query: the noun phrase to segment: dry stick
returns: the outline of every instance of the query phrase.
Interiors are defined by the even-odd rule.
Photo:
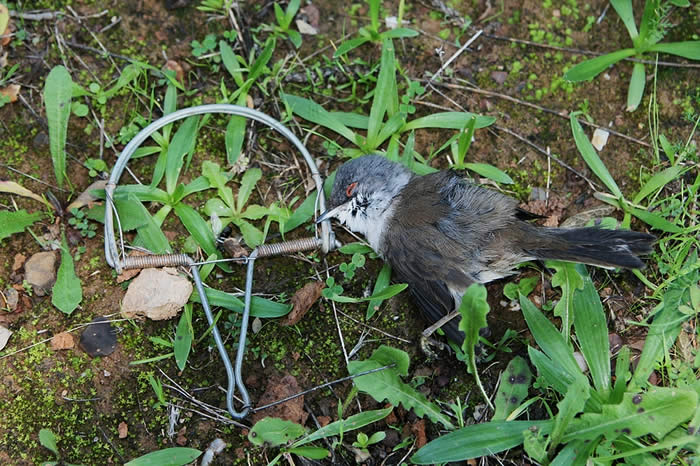
[[[252,412],[256,412],[281,404],[298,397],[326,387],[362,376],[390,368],[395,367],[397,363],[393,363],[381,367],[361,372],[328,382],[318,386],[311,388],[290,396],[281,399],[263,406],[250,409]]]
[[[369,325],[360,321],[341,311],[338,311],[342,316],[352,321],[357,324],[384,335],[387,337],[406,343],[412,343],[412,341],[390,334],[378,328]]]
[[[558,111],[544,107],[522,100],[513,97],[509,95],[474,87],[442,82],[434,82],[431,84],[449,88],[459,90],[500,98],[521,105],[525,106],[547,113],[558,116],[562,118],[569,119],[569,112],[564,110]],[[652,147],[649,143],[625,134],[588,121],[579,119],[578,121],[583,125],[599,129],[603,129],[609,133],[622,138],[628,140],[645,147]],[[410,78],[425,83],[429,80],[419,78]]]
[[[433,80],[440,76],[445,69],[460,55],[484,32],[482,30],[478,30],[462,47],[445,62],[433,76],[429,79],[428,84],[429,86],[433,81]]]

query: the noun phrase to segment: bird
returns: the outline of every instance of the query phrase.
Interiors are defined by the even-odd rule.
[[[327,208],[317,219],[318,223],[334,218],[353,232],[361,234],[380,257],[389,263],[397,281],[408,284],[410,293],[428,321],[433,324],[450,315],[454,316],[441,327],[448,338],[460,345],[465,338],[459,327],[460,316],[456,313],[466,289],[473,283],[485,284],[514,274],[517,265],[530,260],[559,260],[588,264],[611,269],[619,267],[633,269],[645,267],[639,255],[651,252],[656,237],[647,233],[625,230],[611,230],[594,227],[580,228],[563,228],[541,227],[530,221],[540,217],[518,207],[518,201],[512,197],[465,180],[453,171],[445,170],[419,176],[403,165],[376,154],[361,156],[346,162],[337,170]]]

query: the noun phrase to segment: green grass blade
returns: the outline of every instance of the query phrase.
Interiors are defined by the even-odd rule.
[[[635,22],[633,8],[631,0],[611,0],[610,3],[618,14],[626,27],[631,38],[633,40],[637,38],[639,34]]]
[[[44,89],[44,97],[49,134],[50,150],[57,184],[62,188],[66,175],[66,158],[65,147],[67,136],[67,128],[70,115],[71,100],[73,87],[72,79],[65,67],[59,65],[53,68],[46,79]]]
[[[628,48],[594,58],[580,63],[572,68],[564,74],[564,79],[574,82],[584,81],[593,78],[613,64],[623,59],[634,55],[637,52],[632,48]]]
[[[385,290],[389,286],[391,275],[391,268],[389,264],[385,263],[377,276],[372,294],[376,295]],[[371,299],[368,305],[366,313],[366,319],[369,320],[379,309],[384,300],[382,299]]]
[[[212,231],[208,224],[202,219],[198,212],[191,207],[183,203],[179,203],[174,206],[174,211],[190,234],[191,234],[197,243],[209,256],[217,253],[216,244],[216,240]]]
[[[513,184],[514,182],[506,173],[494,166],[489,164],[483,163],[465,163],[464,167],[484,177],[492,180],[502,184]]]
[[[115,200],[125,200],[132,196],[141,201],[155,201],[166,205],[169,201],[170,197],[164,190],[158,188],[146,185],[123,185],[117,187],[113,196]]]
[[[252,296],[251,301],[250,315],[254,317],[269,318],[277,318],[288,314],[291,309],[290,305],[278,303],[255,296]],[[205,290],[208,301],[212,307],[216,306],[225,308],[239,313],[243,313],[244,307],[244,302],[238,298],[226,292],[207,287]],[[196,291],[191,295],[191,300],[195,302],[201,303],[201,299]]]
[[[334,59],[339,57],[360,46],[369,41],[370,39],[366,37],[362,37],[360,38],[352,39],[344,42],[338,47],[333,55]]]
[[[476,121],[475,126],[477,129],[486,127],[492,124],[497,120],[493,117],[478,115],[468,112],[439,112],[423,117],[415,119],[409,122],[401,128],[401,132],[424,128],[463,129],[468,123],[471,118],[476,117]]]
[[[42,218],[43,214],[40,212],[30,214],[25,210],[24,209],[14,212],[0,211],[0,241],[16,233],[22,232],[26,227],[30,226],[35,222]]]
[[[491,456],[501,451],[521,445],[524,439],[523,432],[529,429],[539,429],[544,435],[550,432],[553,421],[494,421],[485,423],[471,425],[442,436],[430,442],[419,450],[411,458],[411,462],[415,464],[434,464],[461,461],[484,456]]]
[[[641,102],[645,86],[646,78],[644,64],[635,62],[629,85],[627,100],[627,106],[626,111],[631,112],[636,110]]]
[[[679,233],[683,231],[680,227],[657,214],[641,209],[629,207],[627,211],[652,227],[659,230],[670,233]]]
[[[318,104],[308,99],[284,93],[281,95],[291,108],[294,113],[303,118],[313,123],[318,124],[331,130],[344,137],[359,147],[361,141],[357,134],[351,130]]]
[[[389,107],[389,102],[393,97],[390,91],[395,88],[396,73],[394,47],[391,40],[387,40],[383,43],[380,63],[380,67],[369,117],[367,136],[367,142],[368,146],[374,149],[380,145],[378,138],[383,125],[384,117]]]
[[[125,466],[144,466],[163,465],[176,466],[185,465],[192,462],[201,455],[202,452],[196,449],[181,447],[174,447],[152,452],[125,463]]]
[[[173,343],[174,355],[177,365],[180,371],[184,371],[191,348],[193,339],[193,331],[191,322],[192,308],[192,303],[186,303],[184,311],[181,315],[176,331],[175,338]]]
[[[294,443],[292,446],[297,447],[321,439],[339,435],[343,433],[358,429],[383,419],[391,413],[394,407],[390,406],[383,409],[362,412],[351,416],[346,419],[342,419],[329,424],[319,429]]]
[[[656,44],[650,47],[647,51],[666,53],[675,55],[694,60],[700,60],[700,41],[682,41],[684,42],[662,43]]]
[[[570,116],[570,122],[574,139],[577,147],[584,160],[590,168],[610,191],[614,195],[619,199],[623,198],[621,191],[594,149],[577,118],[577,112],[573,112]]]
[[[640,204],[646,197],[664,187],[665,185],[674,180],[680,175],[683,170],[681,166],[672,166],[652,176],[643,186],[635,197],[633,201],[634,204]]]
[[[194,116],[186,119],[178,129],[173,137],[172,141],[168,147],[165,164],[166,191],[170,194],[174,193],[179,175],[185,163],[184,159],[185,155],[193,151],[196,143],[196,137],[199,121],[199,116]]]
[[[574,325],[580,348],[588,365],[593,383],[598,392],[605,401],[611,388],[611,379],[610,348],[604,310],[597,291],[584,265],[576,264],[576,270],[583,279],[583,289],[575,291],[573,295]]]
[[[388,30],[381,34],[382,39],[389,39],[408,38],[418,36],[419,34],[418,32],[412,29],[406,28],[395,28],[397,29]]]

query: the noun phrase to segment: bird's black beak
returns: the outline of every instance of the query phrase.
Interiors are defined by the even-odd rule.
[[[337,213],[340,206],[337,206],[337,207],[330,209],[327,210],[320,215],[317,219],[315,223],[317,224],[335,217]]]

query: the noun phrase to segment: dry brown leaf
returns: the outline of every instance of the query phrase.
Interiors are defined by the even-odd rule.
[[[128,425],[123,420],[118,426],[118,437],[121,439],[126,438],[128,434]]]
[[[0,88],[0,95],[7,97],[9,97],[9,102],[12,103],[16,102],[18,100],[18,96],[21,86],[17,84],[11,84],[4,88]]]
[[[291,300],[292,306],[292,310],[279,323],[284,326],[290,326],[298,323],[313,305],[321,296],[321,292],[325,286],[322,281],[314,281],[307,284],[295,293]]]
[[[304,409],[304,395],[255,413],[252,419],[253,423],[265,417],[276,417],[298,423],[304,425],[309,414]],[[259,399],[258,406],[262,406],[290,396],[299,393],[301,390],[295,377],[291,375],[287,375],[280,380],[276,379],[270,380],[265,392]]]

